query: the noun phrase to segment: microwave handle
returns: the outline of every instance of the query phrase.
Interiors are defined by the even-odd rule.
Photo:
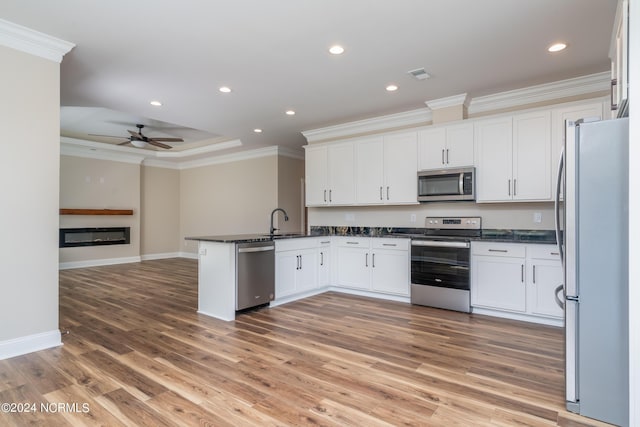
[[[459,188],[459,193],[460,195],[464,195],[464,173],[460,173],[459,176],[459,180],[458,184]]]

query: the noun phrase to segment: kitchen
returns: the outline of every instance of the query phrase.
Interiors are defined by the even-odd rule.
[[[309,213],[311,219],[315,215],[317,219],[308,222],[312,224],[322,225],[387,226],[397,226],[412,227],[411,214],[416,214],[417,222],[427,216],[420,207],[414,211],[409,207],[396,207],[386,206],[372,209],[363,207],[345,208],[331,208],[329,212],[325,210],[320,214],[324,217],[318,219],[318,211],[313,208]],[[545,205],[538,205],[529,211],[524,207],[481,207],[480,215],[484,221],[483,225],[492,228],[505,228],[527,229],[533,227],[533,213],[540,211],[543,223],[541,227],[547,229],[553,228],[551,221],[552,215],[551,210]],[[247,229],[248,232],[263,232],[267,229],[269,212],[276,206],[283,206],[278,201],[276,196],[268,195],[273,198],[259,215],[259,220],[249,221],[251,229]],[[444,211],[446,207],[435,207],[436,211],[432,216],[445,216],[452,214]],[[460,206],[460,216],[472,214],[467,206]],[[145,173],[162,176],[162,172],[145,167]],[[203,234],[202,230],[188,230],[182,236]],[[206,232],[213,234],[223,234],[224,230],[211,229]],[[197,182],[199,178],[194,172],[184,172],[184,175],[194,174],[192,182]],[[187,215],[198,215],[195,211],[187,206]],[[292,215],[299,209],[284,207]],[[399,212],[397,223],[389,218]],[[347,215],[355,220],[345,224],[345,219]],[[506,221],[501,225],[496,218],[503,217]],[[164,252],[176,252],[176,249],[172,248]],[[182,172],[168,172],[164,175],[172,173],[177,175]],[[271,165],[269,171],[278,168]],[[241,230],[228,230],[234,233]],[[215,220],[216,224],[212,228],[216,227],[219,222]],[[186,221],[187,225],[194,222]],[[335,214],[335,219],[329,218]],[[166,211],[167,215],[173,211]],[[152,254],[155,252],[142,252]],[[183,197],[191,197],[187,194]],[[154,212],[153,215],[161,215]],[[490,214],[485,214],[485,210]],[[193,248],[189,251],[193,253]],[[175,240],[179,240],[180,236]]]

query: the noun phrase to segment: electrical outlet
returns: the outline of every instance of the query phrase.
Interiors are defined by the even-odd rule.
[[[534,212],[533,217],[533,222],[536,223],[541,223],[542,221],[542,213],[540,212]]]
[[[411,223],[415,223],[417,220],[416,214],[411,214],[410,217],[410,221]]]

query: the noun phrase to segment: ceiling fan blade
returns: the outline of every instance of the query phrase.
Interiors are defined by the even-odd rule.
[[[117,138],[121,139],[124,137],[120,136],[105,135],[99,134],[87,134],[90,136],[107,137],[113,138]]]
[[[150,140],[168,142],[183,142],[185,141],[181,138],[175,138],[167,137],[169,138],[159,137],[149,137]]]
[[[157,147],[168,149],[171,149],[172,147],[168,145],[164,144],[153,139],[148,139],[146,142]]]
[[[142,140],[143,139],[141,134],[137,132],[129,130],[126,130],[134,137]]]
[[[130,143],[130,140],[125,140],[127,141],[124,141],[120,143],[116,144],[119,145],[125,145]]]

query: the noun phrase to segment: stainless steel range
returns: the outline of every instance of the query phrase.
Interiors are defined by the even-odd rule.
[[[411,253],[411,302],[415,304],[466,312],[470,312],[470,239],[481,235],[481,217],[427,217],[425,221],[425,234],[414,234],[410,236],[412,240]]]

